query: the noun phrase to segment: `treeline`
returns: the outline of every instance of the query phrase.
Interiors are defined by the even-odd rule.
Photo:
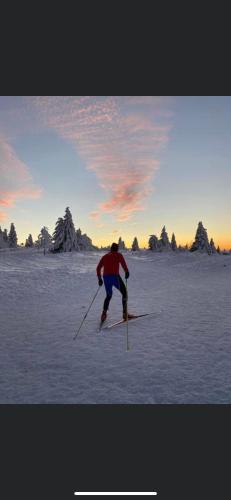
[[[217,253],[221,253],[219,246],[216,248],[213,238],[211,238],[209,242],[207,231],[204,227],[201,221],[199,221],[194,241],[190,247],[188,245],[182,246],[177,244],[175,234],[173,233],[170,242],[165,226],[163,228],[159,239],[156,235],[151,235],[148,242],[148,246],[150,250],[155,252],[172,251],[188,251],[193,252],[198,251],[208,253],[209,255]]]
[[[69,207],[67,206],[64,217],[58,218],[53,235],[50,235],[48,228],[45,225],[41,230],[36,241],[33,241],[33,237],[30,233],[25,242],[25,248],[33,248],[43,249],[44,254],[47,252],[64,252],[88,250],[94,250],[98,248],[93,245],[91,238],[88,237],[87,234],[83,234],[80,228],[76,230],[74,225]],[[2,230],[0,227],[0,248],[18,248],[18,239],[14,224],[12,223],[8,235],[6,229]]]
[[[84,251],[99,250],[97,246],[93,245],[92,241],[87,234],[83,234],[80,228],[76,230],[73,221],[69,207],[67,207],[63,217],[59,217],[56,223],[54,231],[51,236],[48,229],[45,225],[41,230],[36,241],[34,241],[30,233],[25,242],[25,247],[30,248],[34,247],[39,249],[43,249],[44,254],[49,251],[54,253],[59,252]],[[200,220],[197,228],[194,241],[190,246],[186,245],[185,246],[177,245],[175,234],[173,232],[170,241],[164,225],[159,238],[154,234],[150,235],[148,242],[148,249],[154,252],[181,252],[185,251],[196,252],[194,251],[204,252],[210,254],[221,253],[219,246],[216,247],[212,237],[209,242],[207,231]],[[5,248],[17,248],[18,244],[18,240],[15,225],[11,223],[9,234],[6,229],[2,230],[0,226],[0,249]],[[131,249],[133,252],[141,250],[140,249],[137,237],[135,237],[132,244]],[[123,240],[119,236],[118,243],[120,251],[128,250]],[[111,242],[110,245],[105,247],[101,246],[100,250],[106,251],[110,250]],[[227,251],[223,250],[222,254],[231,254],[231,250]]]

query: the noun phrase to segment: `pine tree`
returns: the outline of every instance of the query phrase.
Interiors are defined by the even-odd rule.
[[[52,238],[48,231],[48,228],[44,226],[41,230],[39,235],[38,236],[38,246],[44,249],[43,250],[44,256],[46,252],[46,251],[50,250],[52,246]]]
[[[4,229],[3,234],[3,239],[5,243],[8,243],[8,238],[7,229]]]
[[[132,244],[132,251],[139,251],[139,246],[138,242],[137,237],[135,237]]]
[[[195,241],[194,241],[192,246],[190,250],[191,252],[198,251],[198,250],[201,252],[206,252],[209,254],[211,254],[211,248],[208,239],[207,231],[203,226],[202,222],[199,222],[195,237]]]
[[[12,222],[11,224],[10,231],[8,237],[9,247],[12,248],[16,248],[17,246],[17,236],[14,224]]]
[[[25,247],[30,248],[34,246],[33,239],[31,234],[29,234],[28,238],[27,238],[25,243]]]
[[[78,250],[76,234],[74,225],[69,207],[66,207],[64,218],[59,218],[56,224],[55,230],[53,235],[54,247],[54,252],[69,252],[74,250]]]
[[[161,233],[160,242],[160,247],[161,251],[164,250],[169,250],[171,248],[170,243],[168,238],[168,234],[167,234],[165,226],[164,226]]]
[[[82,234],[80,227],[76,232],[77,243],[79,250],[84,251],[88,251],[95,250],[98,248],[92,244],[92,242],[91,238],[88,237],[87,234]]]
[[[217,251],[214,243],[213,238],[211,238],[210,243],[211,252],[212,254],[217,253]]]
[[[64,224],[64,239],[63,246],[64,252],[70,252],[74,250],[78,250],[78,248],[76,234],[74,225],[69,207],[67,207],[65,211],[64,220],[63,218]]]
[[[3,248],[4,246],[3,236],[3,232],[0,226],[0,248]]]
[[[0,248],[7,248],[8,246],[8,242],[7,231],[6,229],[3,231],[0,226]]]
[[[60,217],[57,221],[53,235],[54,249],[55,252],[61,252],[63,251],[64,235],[64,221],[62,217]]]
[[[176,251],[177,249],[177,244],[176,242],[175,235],[173,232],[171,242],[171,247],[173,251]]]
[[[217,253],[220,254],[221,253],[220,248],[218,245],[217,249]]]
[[[119,251],[122,251],[126,249],[125,244],[125,243],[120,236],[118,241]]]
[[[152,251],[156,251],[156,252],[160,250],[160,247],[158,239],[156,235],[150,235],[150,237],[148,243],[149,249]]]

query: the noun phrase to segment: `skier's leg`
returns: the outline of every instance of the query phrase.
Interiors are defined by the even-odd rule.
[[[113,284],[110,276],[104,276],[104,282],[106,293],[106,297],[104,301],[103,312],[105,313],[105,317],[106,317],[107,309],[108,311],[110,301],[112,297],[113,292],[112,291],[112,286]]]
[[[104,303],[103,309],[106,313],[109,307],[109,304],[112,297],[112,295],[107,294],[104,302]]]
[[[118,282],[117,280],[118,285],[115,285],[116,287],[120,292],[122,296],[122,302],[123,312],[123,316],[126,316],[127,314],[127,294],[126,287],[120,275],[118,277]]]

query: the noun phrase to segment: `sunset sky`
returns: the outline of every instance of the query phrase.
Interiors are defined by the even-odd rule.
[[[69,205],[75,226],[88,234],[96,245],[105,245],[118,240],[120,235],[128,246],[136,235],[141,246],[147,246],[150,233],[159,236],[164,224],[170,237],[175,233],[178,244],[192,243],[198,222],[202,221],[210,236],[223,248],[231,248],[230,200],[231,172],[231,97],[203,96],[198,97],[112,96],[0,96],[0,226],[9,229],[11,221],[15,223],[19,241],[23,243],[30,232],[36,240],[42,226],[46,225],[52,234],[56,220],[64,214],[65,208]]]

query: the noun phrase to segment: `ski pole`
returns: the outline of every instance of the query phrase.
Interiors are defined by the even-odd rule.
[[[74,340],[76,339],[79,333],[86,318],[95,299],[99,291],[100,287],[101,286],[99,286],[91,302],[87,311],[84,316],[77,332],[74,336],[73,339]]]
[[[129,346],[128,329],[128,294],[127,283],[127,279],[125,280],[126,284],[126,297],[127,301],[126,306],[126,331],[127,347],[127,351],[129,351]]]

